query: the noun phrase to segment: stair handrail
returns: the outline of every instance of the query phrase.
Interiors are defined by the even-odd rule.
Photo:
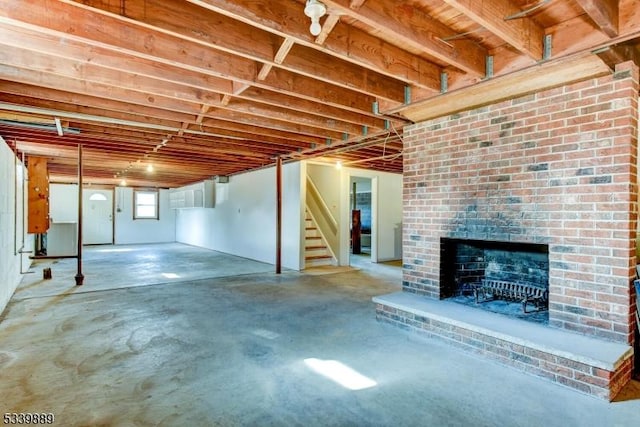
[[[307,194],[310,194],[319,207],[320,214],[321,214],[328,224],[331,232],[335,235],[338,230],[338,223],[324,200],[321,194],[311,177],[307,176]]]

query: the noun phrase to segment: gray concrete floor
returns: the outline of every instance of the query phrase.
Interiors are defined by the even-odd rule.
[[[102,269],[107,276],[96,276],[79,289],[68,285],[74,281],[53,266],[54,280],[37,284],[32,276],[16,294],[0,321],[0,412],[54,412],[57,425],[70,426],[268,426],[636,426],[640,424],[640,383],[631,383],[615,403],[607,403],[477,357],[434,341],[376,322],[371,297],[400,289],[400,269],[383,265],[372,265],[385,271],[347,268],[323,269],[302,273],[288,271],[279,276],[267,271],[221,277],[215,271],[227,256],[195,248],[170,246],[135,248],[164,260],[175,258],[173,251],[193,252],[198,259],[210,257],[211,263],[198,264],[198,280],[150,283],[136,287],[139,270],[112,263],[108,257],[86,257],[85,273]],[[376,382],[373,387],[352,391],[309,368],[308,359],[339,362]],[[235,258],[236,274],[249,271],[254,262]],[[144,270],[158,267],[147,263]],[[34,270],[41,276],[40,264]]]

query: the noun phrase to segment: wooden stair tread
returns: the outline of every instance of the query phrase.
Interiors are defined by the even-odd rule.
[[[316,260],[326,259],[330,259],[334,258],[330,255],[318,255],[314,256],[305,256],[305,260]]]

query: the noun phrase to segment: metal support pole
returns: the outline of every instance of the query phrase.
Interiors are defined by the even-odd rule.
[[[282,223],[282,158],[278,156],[276,163],[276,197],[277,201],[276,222],[276,274],[281,274],[281,245]]]
[[[14,157],[13,173],[14,177],[14,184],[13,188],[14,200],[14,207],[13,211],[14,215],[14,231],[13,236],[14,252],[14,256],[18,255],[19,251],[17,245],[17,241],[18,237],[17,234],[18,228],[18,175],[17,170],[19,161],[16,153]]]
[[[83,172],[82,165],[83,159],[82,148],[82,144],[78,144],[78,215],[77,246],[77,273],[75,277],[76,286],[80,286],[83,285],[84,276],[82,272],[82,237],[83,220],[82,216],[83,208]]]

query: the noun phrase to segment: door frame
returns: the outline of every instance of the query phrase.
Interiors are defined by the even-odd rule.
[[[82,189],[84,197],[84,194],[94,190],[106,191],[111,193],[111,213],[110,211],[111,219],[111,243],[99,243],[95,244],[91,243],[88,244],[83,242],[83,246],[88,245],[115,244],[115,225],[116,217],[115,213],[116,199],[115,201],[116,194],[115,187],[113,186],[98,185],[84,184]],[[83,209],[82,213],[83,217],[82,222],[85,223],[85,217],[84,219],[85,209],[84,200],[83,202]]]
[[[340,265],[350,265],[350,235],[351,213],[350,195],[351,191],[351,177],[371,179],[371,251],[370,258],[371,262],[378,263],[378,208],[379,204],[378,197],[378,177],[369,175],[358,171],[343,171],[341,179],[341,201],[340,214],[341,218],[340,225],[341,230],[340,247]]]

